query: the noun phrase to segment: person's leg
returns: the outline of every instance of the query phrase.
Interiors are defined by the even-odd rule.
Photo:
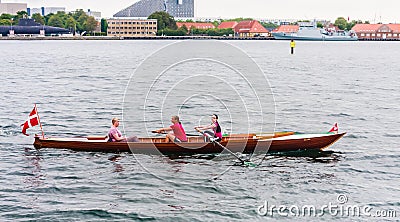
[[[206,142],[210,141],[211,140],[209,139],[214,137],[214,132],[212,131],[206,130],[205,132],[204,130],[205,142]]]
[[[132,136],[128,138],[125,140],[128,142],[140,142],[140,141],[137,136]]]
[[[171,141],[171,142],[174,141],[175,137],[173,133],[168,133],[166,137],[165,143],[166,142],[167,143]]]

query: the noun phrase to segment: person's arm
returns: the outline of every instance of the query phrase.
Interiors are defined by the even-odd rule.
[[[118,133],[117,133],[113,134],[112,133],[113,138],[117,141],[121,141],[122,140],[127,138],[123,136],[120,136],[122,137],[118,136]]]
[[[166,128],[162,128],[155,130],[155,132],[160,133],[170,131],[173,129],[169,127]]]
[[[196,129],[203,130],[212,129],[216,127],[216,126],[214,123],[206,126],[198,126],[194,128]]]

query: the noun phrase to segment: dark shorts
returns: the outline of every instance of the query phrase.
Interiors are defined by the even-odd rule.
[[[206,130],[208,131],[204,131],[204,134],[206,134],[209,136],[204,135],[205,137],[205,141],[208,142],[211,140],[216,141],[218,142],[222,140],[221,138],[215,136],[214,132],[212,131]]]

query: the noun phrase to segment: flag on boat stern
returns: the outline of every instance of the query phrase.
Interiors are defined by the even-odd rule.
[[[25,123],[21,124],[22,129],[22,133],[27,136],[29,136],[26,132],[27,129],[40,124],[40,122],[37,110],[36,103],[32,111],[30,112],[28,120]]]
[[[331,128],[329,132],[332,133],[333,133],[337,134],[338,132],[338,125],[336,122],[332,128]]]

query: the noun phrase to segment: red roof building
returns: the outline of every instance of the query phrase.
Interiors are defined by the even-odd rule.
[[[258,21],[254,20],[248,21],[242,21],[237,24],[234,29],[235,33],[240,37],[247,37],[266,36],[270,36],[270,35],[269,31],[262,26]]]
[[[352,29],[357,35],[359,39],[380,40],[390,40],[394,39],[399,40],[400,38],[400,24],[356,24]]]
[[[291,33],[294,33],[298,32],[299,28],[299,26],[297,25],[282,25],[277,28],[278,29],[273,30],[273,32]]]
[[[357,33],[359,32],[368,33],[373,33],[377,32],[377,30],[383,25],[381,24],[357,24],[351,29]]]
[[[400,32],[400,24],[387,24],[387,25],[392,31],[392,33],[396,33],[399,34]]]
[[[239,22],[233,21],[229,21],[227,22],[222,22],[218,27],[218,29],[226,29],[230,28],[234,29],[235,27],[238,23]]]
[[[197,29],[212,29],[216,27],[211,23],[205,23],[189,22],[176,22],[177,27],[180,28],[181,28],[184,24],[187,28],[189,32],[191,28],[194,27]]]

